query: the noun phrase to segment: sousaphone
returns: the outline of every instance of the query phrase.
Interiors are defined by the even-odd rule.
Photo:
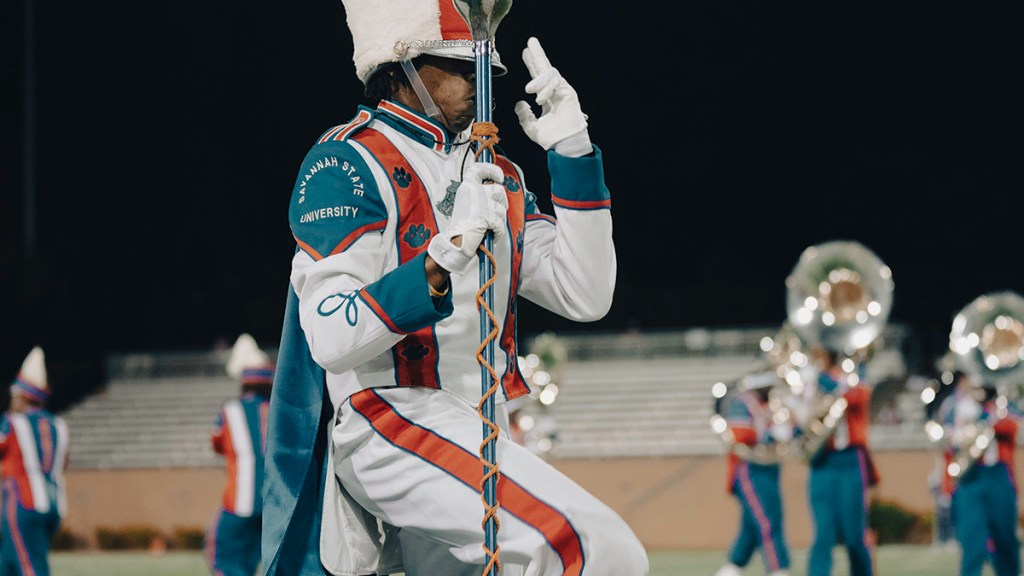
[[[997,417],[1006,416],[1010,402],[1019,399],[1024,376],[1024,298],[1011,290],[981,295],[963,308],[954,318],[949,339],[949,347],[958,368],[972,376],[979,385],[994,388]],[[957,483],[993,444],[995,434],[990,421],[977,420],[963,425],[953,460],[947,465],[947,473]],[[940,424],[929,421],[925,429],[933,443],[941,439],[943,430]]]
[[[823,349],[835,352],[846,375],[848,386],[857,386],[860,380],[858,366],[869,358],[872,345],[885,328],[891,309],[894,284],[890,268],[872,251],[856,241],[835,240],[806,248],[786,281],[788,322],[808,349]],[[845,416],[846,402],[842,397],[825,394],[813,397],[808,417],[801,423],[800,450],[804,458],[809,461],[817,454]]]

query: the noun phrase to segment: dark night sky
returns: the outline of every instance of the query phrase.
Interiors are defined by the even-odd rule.
[[[497,46],[511,73],[493,80],[502,147],[526,169],[528,183],[548,207],[544,154],[523,136],[511,109],[528,77],[518,54],[530,34],[539,37],[554,64],[575,87],[590,121],[590,135],[605,153],[620,266],[615,305],[607,318],[592,324],[571,324],[527,304],[519,327],[524,337],[546,329],[578,332],[779,324],[785,317],[785,278],[806,246],[834,239],[856,239],[875,251],[893,270],[896,287],[892,319],[944,338],[954,313],[976,296],[993,290],[1024,290],[1022,73],[1021,9],[962,2],[673,2],[673,14],[657,12],[659,4],[517,0],[498,31]],[[246,331],[267,347],[277,345],[293,242],[285,219],[292,183],[307,148],[325,128],[349,120],[363,96],[351,62],[351,44],[340,0],[293,2],[64,3],[36,1],[36,246],[29,255],[23,219],[23,1],[0,3],[0,283],[2,287],[0,376],[10,379],[33,344],[44,346],[60,401],[69,402],[102,379],[103,356],[118,351],[202,349]]]

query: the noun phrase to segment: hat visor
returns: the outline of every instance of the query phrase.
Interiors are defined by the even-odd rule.
[[[458,46],[445,46],[431,47],[427,49],[423,49],[421,53],[442,57],[462,60],[467,61],[475,61],[474,51],[472,45],[465,46],[460,45]],[[497,51],[493,51],[491,55],[492,76],[501,76],[507,74],[507,69],[501,62],[500,56]]]
[[[471,41],[466,41],[466,44],[450,46],[439,46],[420,49],[416,56],[423,54],[428,54],[439,57],[456,59],[471,62],[475,61],[474,49]],[[492,73],[493,76],[502,76],[507,73],[507,69],[501,62],[500,56],[495,50],[491,55]],[[363,79],[364,84],[368,84],[370,79],[386,64],[390,62],[397,62],[397,60],[393,60],[376,65],[371,71],[367,73]]]

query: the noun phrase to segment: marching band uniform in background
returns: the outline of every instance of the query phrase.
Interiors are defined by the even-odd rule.
[[[746,461],[731,450],[728,457],[727,489],[741,504],[740,530],[728,553],[728,563],[717,572],[716,576],[740,576],[742,567],[747,566],[755,551],[759,548],[769,576],[788,576],[790,564],[789,551],[784,532],[784,518],[780,484],[781,463],[761,463]],[[768,394],[778,379],[772,371],[746,377],[739,384],[745,389],[733,398],[727,411],[727,423],[736,442],[750,447],[790,442],[795,432],[791,423],[774,423]]]
[[[10,389],[11,408],[0,420],[0,470],[2,474],[3,511],[0,523],[0,576],[29,575],[46,576],[50,574],[48,558],[50,543],[66,513],[66,499],[64,475],[69,456],[68,429],[63,419],[44,408],[50,396],[43,350],[37,346],[28,355]]]
[[[836,353],[818,349],[812,352],[817,355],[821,368],[813,392],[818,395],[826,394],[845,398],[848,404],[844,417],[817,453],[811,457],[808,478],[809,501],[814,527],[814,536],[808,559],[808,576],[830,576],[832,569],[833,548],[841,537],[848,554],[851,576],[872,576],[874,572],[874,535],[869,526],[869,489],[880,481],[868,448],[871,389],[863,376],[863,366],[858,366],[859,376],[855,385],[850,382],[850,377],[836,361]]]
[[[616,271],[609,193],[604,183],[601,151],[591,144],[576,93],[549,63],[538,42],[532,38],[523,56],[534,79],[527,87],[543,107],[538,119],[524,101],[516,109],[527,135],[547,150],[555,217],[541,213],[519,167],[496,151],[494,163],[474,164],[467,147],[473,102],[460,129],[448,112],[436,118],[395,99],[383,99],[375,109],[361,107],[351,122],[329,129],[317,140],[300,167],[288,219],[297,242],[270,416],[263,551],[264,574],[385,574],[404,570],[407,575],[479,574],[485,562],[481,485],[481,368],[475,357],[481,341],[479,313],[474,298],[480,287],[476,250],[488,229],[494,232],[495,277],[492,306],[500,336],[494,347],[494,368],[500,379],[495,415],[503,430],[496,444],[500,560],[526,568],[526,575],[641,576],[648,574],[647,554],[629,527],[614,511],[542,459],[508,438],[505,401],[529,393],[517,363],[516,304],[520,296],[575,321],[595,321],[610,308]],[[414,62],[432,76],[421,83],[433,90],[435,80],[472,91],[472,44],[468,26],[449,1],[409,0],[393,11],[371,0],[345,0],[347,19],[354,39],[356,73],[365,84],[378,67],[436,49]],[[453,103],[443,92],[429,92],[444,107]],[[420,552],[405,544],[403,535],[418,539]],[[442,270],[440,283],[431,283],[436,264]],[[407,73],[414,88],[423,71]],[[422,549],[441,551],[428,560]]]
[[[974,398],[974,387],[969,376],[961,371],[955,371],[953,377],[953,389],[939,404],[929,419],[941,424],[945,430],[944,437],[947,443],[937,458],[935,470],[929,476],[929,486],[935,497],[936,504],[935,535],[934,545],[942,547],[952,544],[957,545],[955,535],[955,526],[952,520],[952,496],[954,485],[952,477],[948,474],[948,468],[953,460],[953,451],[949,441],[966,422],[963,418],[973,413],[976,417],[980,410],[980,406]],[[956,411],[956,406],[966,403],[963,409]]]
[[[952,495],[952,517],[955,535],[961,547],[961,558],[959,576],[981,576],[986,561],[991,561],[996,576],[1019,576],[1021,568],[1020,543],[1017,534],[1017,497],[1014,473],[1014,455],[1016,448],[1020,414],[1016,406],[999,397],[993,386],[985,384],[974,389],[983,400],[973,395],[949,396],[943,404],[949,406],[943,413],[948,441],[946,455],[947,464],[954,462],[963,439],[965,426],[979,422],[991,425],[995,439],[976,462],[955,483],[949,475],[945,475],[944,490]]]
[[[227,401],[220,409],[211,437],[212,450],[225,457],[227,480],[221,504],[213,523],[206,532],[204,547],[205,556],[213,574],[220,576],[253,576],[260,562],[264,463],[269,402],[274,370],[273,362],[259,347],[251,335],[243,334],[238,338],[231,351],[227,365],[227,373],[241,382],[241,397]]]

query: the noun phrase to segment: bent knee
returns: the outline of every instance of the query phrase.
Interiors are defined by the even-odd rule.
[[[647,576],[649,572],[649,560],[646,550],[634,534],[627,527],[617,530],[607,531],[603,536],[590,544],[587,551],[587,560],[582,575],[587,576]]]

